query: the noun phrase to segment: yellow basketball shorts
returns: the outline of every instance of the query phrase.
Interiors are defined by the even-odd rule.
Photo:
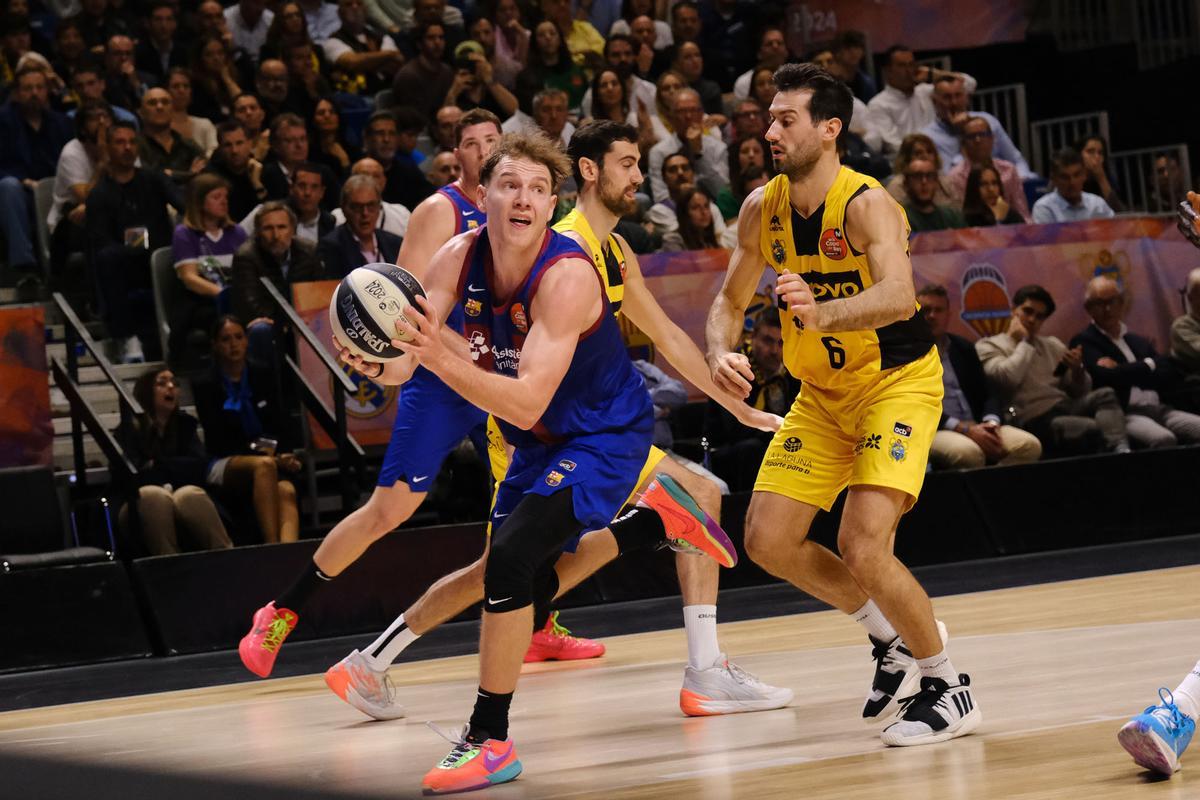
[[[894,488],[909,494],[905,512],[915,503],[924,481],[929,451],[941,417],[943,391],[941,363],[935,348],[922,358],[884,373],[852,398],[833,400],[828,393],[805,384],[768,447],[753,490],[775,493],[828,510],[846,486],[867,485]]]
[[[489,415],[487,421],[488,456],[492,475],[495,481],[490,505],[494,507],[497,491],[507,472],[509,461],[504,437],[493,416]],[[660,462],[667,454],[660,449],[652,446],[639,475],[634,491],[627,501],[632,500],[635,495],[655,473]],[[491,525],[489,520],[487,534],[491,535]]]

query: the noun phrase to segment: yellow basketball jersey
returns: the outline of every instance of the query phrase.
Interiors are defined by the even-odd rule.
[[[875,179],[842,166],[822,205],[806,220],[790,205],[788,177],[779,174],[764,188],[760,241],[762,255],[778,274],[786,270],[804,277],[818,303],[856,295],[873,285],[867,259],[845,235],[846,209],[850,201],[866,190],[881,187]],[[779,302],[784,342],[784,362],[790,372],[806,384],[834,395],[844,395],[874,381],[885,371],[917,360],[932,350],[933,338],[916,305],[912,317],[877,329],[835,332],[805,331],[799,319],[787,310],[780,297]],[[909,226],[902,208],[896,205],[897,211]]]
[[[552,227],[555,231],[561,233],[573,232],[579,235],[586,243],[585,247],[590,253],[604,283],[609,302],[614,314],[620,319],[620,309],[623,301],[626,266],[624,252],[614,235],[610,234],[602,246],[582,212],[576,207]]]

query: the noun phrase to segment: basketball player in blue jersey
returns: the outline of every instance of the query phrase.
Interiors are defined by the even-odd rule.
[[[396,325],[408,338],[406,353],[468,401],[493,414],[514,451],[508,472],[498,491],[492,517],[493,533],[484,573],[485,596],[480,648],[480,679],[470,723],[452,741],[455,747],[423,779],[425,793],[463,792],[513,780],[523,769],[508,733],[509,709],[530,638],[534,599],[547,583],[556,584],[554,564],[564,549],[571,549],[584,532],[609,526],[617,538],[655,543],[677,536],[724,563],[733,563],[732,544],[714,540],[701,511],[664,476],[653,482],[634,509],[608,525],[634,489],[652,443],[653,415],[645,386],[629,358],[595,264],[572,239],[546,229],[556,202],[556,189],[570,167],[566,158],[545,135],[507,135],[485,163],[481,174],[482,200],[490,222],[476,233],[455,237],[434,257],[425,286],[429,297],[417,299],[421,312]],[[439,320],[457,307],[478,310],[467,323],[467,340],[444,335]]]
[[[714,385],[700,349],[664,313],[642,278],[637,259],[623,238],[613,233],[617,221],[635,207],[634,195],[642,181],[636,128],[610,121],[598,121],[577,129],[567,149],[580,193],[576,208],[553,227],[576,241],[590,255],[602,279],[613,314],[624,314],[655,343],[657,350],[690,381],[720,402],[747,426],[777,430],[779,418],[746,405],[738,395]],[[675,557],[682,591],[689,656],[679,702],[685,714],[696,716],[774,709],[789,703],[793,691],[767,685],[728,660],[717,643],[716,616],[719,566],[711,561],[682,551]],[[446,619],[450,619],[483,597],[483,559],[479,563],[439,581],[365,650],[371,662],[353,654],[327,673],[327,681],[343,699],[375,718],[386,719],[396,716],[394,695],[375,692],[372,687],[384,682],[382,673],[412,641]],[[566,592],[620,553],[619,543],[609,529],[586,533],[574,553],[564,554],[557,563],[558,595]],[[653,447],[638,480],[642,489],[659,473],[665,473],[682,486],[712,518],[719,517],[720,492],[714,484],[690,471]],[[467,317],[468,331],[478,317]],[[370,375],[376,366],[363,368]]]
[[[768,448],[755,485],[746,523],[746,552],[764,569],[852,616],[868,630],[876,662],[875,679],[863,711],[865,721],[890,721],[880,737],[889,745],[915,745],[938,742],[971,732],[982,719],[966,675],[958,674],[946,653],[944,628],[935,620],[928,595],[892,552],[899,517],[915,503],[942,408],[941,362],[915,298],[905,213],[876,181],[839,164],[837,141],[850,122],[853,96],[843,83],[813,64],[787,64],[775,72],[777,92],[770,108],[773,120],[766,136],[781,174],[748,196],[739,213],[737,244],[707,322],[709,362],[716,383],[746,395],[753,376],[747,358],[736,351],[746,307],[756,292],[765,264],[775,270],[784,332],[784,363],[804,386]],[[817,511],[829,506],[849,486],[838,537],[841,558],[806,537]]]

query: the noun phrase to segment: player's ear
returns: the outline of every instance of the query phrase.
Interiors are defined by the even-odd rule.
[[[477,207],[482,208],[486,197],[486,184],[480,183],[476,189],[476,197],[475,199]]]
[[[824,126],[824,138],[831,139],[836,141],[843,127],[842,122],[839,118],[833,118],[825,121]]]
[[[599,169],[599,165],[593,160],[589,158],[583,157],[579,159],[579,167],[581,175],[585,181],[593,182],[597,180]]]

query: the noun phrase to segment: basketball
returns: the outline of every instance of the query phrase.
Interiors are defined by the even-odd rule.
[[[343,279],[331,298],[329,310],[331,327],[336,339],[354,354],[374,362],[383,362],[402,356],[404,351],[392,345],[391,339],[407,340],[396,329],[396,322],[403,317],[405,310],[415,304],[417,296],[426,297],[424,289],[413,275],[404,269],[393,264],[375,263],[354,269]]]

